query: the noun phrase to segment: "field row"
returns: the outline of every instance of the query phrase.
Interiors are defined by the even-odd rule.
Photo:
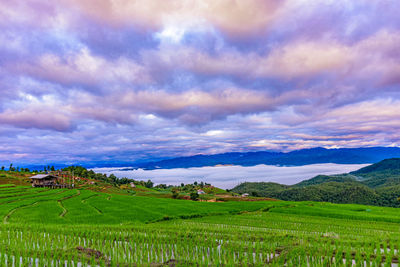
[[[22,188],[0,188],[0,213],[4,222],[0,227],[0,265],[21,266],[82,266],[93,265],[106,266],[398,266],[400,243],[399,215],[397,209],[354,205],[336,205],[327,203],[270,201],[266,202],[245,202],[211,203],[129,196],[111,195],[84,190],[53,190]],[[8,196],[14,189],[17,196]]]
[[[0,253],[11,257],[0,257],[0,262],[18,259],[24,263],[33,259],[42,267],[55,259],[61,262],[91,264],[103,266],[120,266],[136,264],[142,266],[172,263],[176,266],[263,266],[267,265],[276,266],[340,266],[344,265],[367,266],[398,266],[400,242],[399,228],[395,231],[396,226],[385,223],[376,223],[376,230],[372,230],[367,222],[360,222],[352,220],[301,216],[258,211],[236,215],[212,216],[194,219],[165,221],[151,224],[139,224],[127,226],[84,226],[80,225],[59,227],[58,225],[41,225],[7,224],[0,227]],[[349,228],[342,231],[347,223]]]
[[[0,215],[5,223],[39,223],[62,224],[124,224],[136,222],[151,222],[175,218],[184,218],[195,217],[213,214],[220,214],[235,213],[243,211],[253,211],[272,206],[271,202],[256,202],[248,203],[240,202],[218,203],[195,202],[183,200],[179,200],[111,194],[100,193],[87,190],[69,189],[51,189],[20,187],[13,188],[0,188]]]

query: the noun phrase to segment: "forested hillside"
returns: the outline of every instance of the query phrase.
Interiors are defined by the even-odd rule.
[[[334,175],[319,175],[311,179],[303,181],[297,184],[290,186],[273,183],[243,183],[230,190],[237,193],[248,193],[254,196],[259,196],[275,198],[283,200],[304,201],[322,201],[336,203],[352,203],[396,207],[400,207],[400,159],[395,158],[393,159],[387,159],[377,163],[348,174]]]

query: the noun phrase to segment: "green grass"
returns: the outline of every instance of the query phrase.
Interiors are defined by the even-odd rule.
[[[3,187],[15,187],[15,185],[14,184],[2,184],[0,185],[0,188],[3,188]],[[0,174],[0,177],[5,177],[5,175],[4,174]],[[4,176],[1,175],[4,175]]]
[[[398,262],[400,245],[400,214],[398,209],[357,205],[310,202],[263,201],[255,202],[231,202],[215,203],[113,194],[76,189],[59,189],[53,190],[18,186],[0,188],[0,214],[4,222],[0,225],[0,265],[29,266],[33,258],[38,266],[49,266],[68,262],[68,267],[79,262],[84,265],[115,266],[310,266],[351,266],[351,261],[356,266],[389,266]]]
[[[219,203],[199,202],[139,196],[134,196],[113,194],[111,199],[108,194],[86,190],[53,189],[51,190],[39,188],[17,187],[19,191],[16,190],[12,192],[0,190],[0,205],[0,216],[6,216],[10,210],[18,209],[6,220],[9,222],[25,222],[30,223],[41,222],[44,214],[48,223],[61,224],[126,224],[139,222],[144,223],[158,221],[166,219],[173,219],[197,217],[219,214],[237,213],[243,211],[253,211],[268,207],[277,202],[235,202]],[[59,216],[60,208],[67,211],[63,216]],[[58,208],[49,208],[50,206]]]

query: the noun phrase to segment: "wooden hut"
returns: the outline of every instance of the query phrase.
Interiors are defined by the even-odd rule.
[[[58,177],[50,174],[38,174],[29,178],[32,180],[32,187],[49,187],[56,186]]]

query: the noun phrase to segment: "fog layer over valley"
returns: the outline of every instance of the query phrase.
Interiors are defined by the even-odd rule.
[[[177,185],[183,183],[192,183],[195,181],[201,181],[209,183],[220,188],[229,189],[243,182],[273,182],[290,185],[297,183],[304,180],[309,179],[317,175],[322,174],[328,175],[345,173],[357,170],[369,164],[335,164],[329,163],[327,164],[317,164],[301,166],[287,167],[264,165],[260,165],[248,167],[238,166],[224,166],[212,167],[190,168],[162,169],[150,170],[137,169],[135,170],[123,168],[94,168],[93,170],[100,173],[113,174],[120,178],[124,177],[142,180],[150,179],[157,184],[166,184]]]

